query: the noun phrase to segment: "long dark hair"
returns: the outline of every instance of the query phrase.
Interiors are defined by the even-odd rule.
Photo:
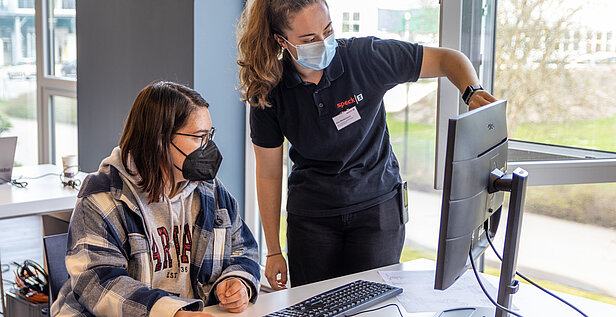
[[[173,169],[174,168],[170,148],[173,135],[186,124],[189,116],[197,107],[209,107],[209,105],[200,94],[190,88],[173,82],[158,81],[150,84],[141,90],[137,96],[129,113],[120,141],[122,163],[131,175],[138,175],[142,178],[137,185],[148,194],[149,202],[158,202],[165,189],[165,181],[175,184]],[[129,169],[129,154],[134,162],[135,171]]]
[[[240,83],[243,96],[242,101],[248,101],[251,106],[265,107],[270,106],[267,96],[271,91],[281,80],[283,71],[283,62],[279,57],[282,49],[274,38],[274,34],[284,35],[289,28],[289,17],[314,3],[324,3],[327,7],[327,2],[323,0],[254,0],[251,6],[246,6],[239,21],[237,31],[239,56],[237,62],[240,67],[239,74]]]

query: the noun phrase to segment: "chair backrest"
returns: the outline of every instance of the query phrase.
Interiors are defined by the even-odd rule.
[[[1,253],[0,255],[0,299],[2,311],[2,315],[3,317],[6,313],[5,296],[3,285],[4,281],[3,283],[2,269],[3,271],[1,260]]]
[[[49,289],[49,304],[51,305],[56,298],[61,287],[69,278],[69,276],[65,264],[65,260],[67,245],[68,233],[60,234],[44,237],[44,242],[45,256],[47,264]]]

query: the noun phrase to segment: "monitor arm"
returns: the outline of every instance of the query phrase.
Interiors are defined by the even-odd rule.
[[[509,205],[503,257],[501,266],[498,296],[497,302],[502,306],[508,309],[512,307],[511,303],[512,295],[516,293],[519,288],[518,281],[514,279],[516,272],[519,239],[521,229],[523,209],[525,200],[528,172],[521,168],[517,168],[510,174],[505,174],[500,169],[496,169],[491,172],[488,190],[491,194],[498,191],[506,191],[511,193]],[[495,317],[507,317],[509,314],[501,309],[497,308]]]

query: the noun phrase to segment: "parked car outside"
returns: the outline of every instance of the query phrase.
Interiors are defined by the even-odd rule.
[[[73,61],[68,62],[63,65],[61,69],[61,73],[63,77],[76,77],[76,69],[77,65],[76,64],[76,60],[71,60]]]
[[[29,59],[27,60],[23,60],[19,61],[12,65],[8,67],[8,72],[7,72],[9,79],[32,79],[36,77],[36,61],[33,59]]]

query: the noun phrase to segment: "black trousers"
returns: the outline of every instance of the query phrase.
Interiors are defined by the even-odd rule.
[[[405,228],[400,219],[400,206],[397,195],[395,197],[379,205],[346,215],[327,217],[310,217],[300,216],[289,213],[287,220],[287,234],[289,269],[291,285],[293,287],[397,263],[399,262],[405,236]]]

